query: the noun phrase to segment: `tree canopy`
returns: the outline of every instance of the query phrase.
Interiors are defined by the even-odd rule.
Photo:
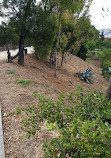
[[[3,40],[12,44],[13,42],[14,41],[18,41],[19,45],[19,51],[18,55],[20,59],[24,57],[23,56],[23,50],[26,44],[27,45],[33,45],[35,50],[35,54],[39,56],[40,58],[44,58],[51,53],[51,55],[55,57],[56,65],[56,69],[57,67],[57,52],[59,49],[62,53],[62,58],[63,56],[64,58],[64,53],[68,51],[72,51],[73,53],[78,54],[78,52],[81,46],[86,45],[86,44],[90,39],[94,39],[96,35],[94,26],[91,25],[90,20],[88,13],[89,7],[92,1],[93,0],[79,0],[81,1],[71,0],[42,0],[38,5],[35,0],[20,0],[22,1],[16,0],[3,0],[2,6],[8,11],[5,13],[7,17],[8,15],[8,20],[7,24],[0,26],[0,33],[1,31],[4,37],[2,38],[9,40]],[[21,61],[24,62],[23,58]],[[10,32],[9,34],[7,33]],[[63,62],[63,58],[62,59]]]

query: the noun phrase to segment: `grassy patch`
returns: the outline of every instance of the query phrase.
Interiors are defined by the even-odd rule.
[[[30,84],[32,84],[32,81],[30,80],[18,79],[17,78],[17,83],[21,84],[25,87]]]
[[[12,116],[16,114],[18,115],[22,113],[21,112],[25,110],[25,109],[26,108],[22,107],[17,106],[15,110],[11,111],[9,115]]]
[[[14,70],[6,70],[6,73],[11,74],[16,74],[16,71]]]

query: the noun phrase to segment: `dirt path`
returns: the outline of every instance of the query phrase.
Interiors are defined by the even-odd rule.
[[[0,54],[0,60],[6,60],[7,58],[7,51],[1,51]],[[11,54],[11,56],[13,56],[17,54],[18,50],[18,49],[14,50],[10,50]],[[27,51],[28,49],[28,54],[31,54],[33,51],[33,47],[26,47]]]
[[[6,158],[42,158],[43,151],[42,153],[41,145],[46,139],[50,140],[54,135],[53,133],[49,134],[43,123],[41,131],[37,132],[35,136],[28,140],[22,141],[23,136],[24,137],[25,133],[20,129],[21,125],[21,121],[22,115],[15,115],[11,116],[9,115],[17,106],[21,107],[27,105],[38,104],[37,98],[34,98],[32,94],[35,90],[36,91],[43,95],[48,96],[55,98],[59,93],[76,92],[76,87],[80,85],[87,89],[101,90],[105,93],[108,86],[108,82],[102,77],[101,72],[101,68],[97,67],[93,64],[86,62],[79,58],[74,55],[71,60],[69,59],[67,63],[62,66],[64,67],[58,66],[58,75],[55,79],[54,74],[54,66],[50,69],[48,59],[42,62],[34,59],[36,58],[32,55],[25,55],[25,67],[18,66],[17,61],[11,64],[4,61],[0,61],[0,98],[2,107],[3,119],[4,140],[5,144],[5,150]],[[94,73],[94,84],[88,84],[82,81],[77,77],[76,73],[79,71],[83,71],[89,67],[92,67]],[[32,81],[34,83],[25,87],[22,85],[17,83],[17,79],[27,79]],[[8,70],[14,70],[15,72],[14,74],[8,73],[7,69]],[[60,59],[58,56],[58,65],[60,65]]]

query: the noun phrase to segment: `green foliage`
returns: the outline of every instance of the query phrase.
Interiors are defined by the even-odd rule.
[[[87,55],[86,53],[87,58],[91,58],[95,57],[95,51],[92,51],[88,50]]]
[[[25,108],[23,107],[21,107],[17,106],[15,110],[11,111],[9,115],[13,116],[13,115],[17,114],[17,115],[21,114],[22,110],[23,112]]]
[[[93,25],[92,27],[90,20],[88,16],[83,14],[77,21],[76,25],[75,26],[75,32],[77,39],[78,42],[77,43],[76,49],[77,53],[76,52],[77,56],[78,56],[84,60],[87,58],[88,49],[90,50],[94,50],[95,45],[96,46],[95,40],[98,36],[99,38],[99,33]]]
[[[63,126],[59,128],[59,138],[55,139],[52,139],[52,140],[49,145],[47,142],[43,145],[43,148],[45,152],[44,157],[59,157],[63,158],[67,155],[71,156],[72,157],[95,157],[100,156],[109,157],[111,156],[111,152],[110,151],[111,147],[109,141],[110,139],[111,141],[110,130],[111,126],[108,122],[104,122],[104,120],[102,120],[105,116],[105,110],[106,106],[110,105],[111,107],[111,104],[105,102],[105,100],[101,93],[89,92],[88,92],[83,96],[79,90],[74,98],[72,95],[67,96],[69,97],[66,99],[70,101],[69,105],[65,105],[62,110],[61,110],[63,114],[63,119],[64,117],[62,124]],[[73,106],[70,106],[72,102]],[[109,116],[111,119],[111,114]],[[62,99],[63,101],[63,96]],[[109,112],[107,115],[108,116]],[[58,125],[59,127],[59,122]]]
[[[21,114],[21,109],[18,107],[16,107],[16,113],[17,115]]]
[[[75,1],[67,0],[66,1],[58,0],[52,1],[42,0],[43,5],[45,9],[49,11],[49,10],[53,11],[53,13],[57,14],[56,16],[58,24],[56,30],[57,28],[56,33],[57,31],[56,37],[57,43],[56,41],[55,49],[57,49],[62,50],[62,54],[67,51],[70,50],[70,51],[74,49],[76,40],[77,41],[80,41],[82,38],[82,42],[87,36],[87,39],[92,38],[93,35],[94,37],[94,28],[91,26],[89,18],[87,15],[89,6],[91,2],[91,0],[88,0],[87,2],[83,0],[79,1]],[[82,11],[82,15],[80,18],[79,16]],[[85,58],[85,55],[83,55],[83,58]],[[76,15],[73,14],[76,13]],[[58,33],[58,38],[57,36]]]
[[[80,87],[79,87],[76,94],[59,95],[56,101],[50,98],[45,98],[37,93],[35,91],[34,95],[39,97],[39,106],[28,106],[25,111],[26,111],[26,117],[22,120],[23,124],[22,129],[26,130],[27,134],[27,137],[31,137],[29,136],[36,133],[36,129],[39,129],[39,123],[45,119],[47,122],[46,126],[48,127],[49,131],[57,130],[59,136],[53,139],[52,139],[50,143],[46,142],[43,145],[43,149],[45,152],[44,157],[47,158],[58,157],[62,158],[67,157],[78,157],[82,158],[95,157],[111,157],[111,102],[106,99],[101,92],[97,92],[92,90],[90,91],[87,90],[86,92]]]
[[[103,53],[100,55],[100,60],[102,64],[103,69],[102,67],[102,74],[105,76],[103,77],[107,77],[111,75],[111,69],[110,71],[111,65],[111,53],[108,49],[104,49]]]
[[[11,74],[16,74],[16,71],[14,70],[6,70],[6,73]]]
[[[96,49],[92,51],[88,51],[88,52],[87,56],[92,57],[96,57],[100,60],[102,67],[102,75],[108,79],[108,81],[111,76],[111,68],[110,70],[111,66],[111,50],[109,49],[103,48],[105,49]]]
[[[91,40],[87,42],[87,47],[90,51],[95,50],[96,46],[96,42],[93,40]]]
[[[33,106],[29,105],[27,106],[22,110],[25,111],[25,118],[22,119],[22,121],[23,127],[22,125],[21,129],[26,131],[27,134],[26,134],[25,138],[28,138],[29,139],[31,135],[35,135],[36,131],[40,129],[39,123],[44,120],[43,119],[39,114],[40,114],[40,111],[37,106],[36,108],[36,105],[31,105]]]
[[[102,47],[102,41],[99,37],[95,42],[96,42],[96,48],[101,49]]]
[[[32,81],[30,80],[18,79],[17,78],[17,83],[21,84],[25,87],[30,84],[32,84]]]
[[[52,47],[53,41],[55,40],[56,26],[56,17],[53,15],[43,11],[42,8],[38,8],[37,11],[37,16],[35,18],[36,23],[33,25],[35,25],[34,29],[32,28],[33,29],[32,32],[31,38],[33,42],[32,45],[34,45],[35,50],[35,54],[39,56],[39,57],[43,59],[44,58],[49,55],[50,52]]]
[[[61,0],[56,0],[52,1],[48,0],[42,0],[40,4],[38,6],[35,0],[20,0],[22,1],[17,0],[11,1],[13,0],[3,0],[3,5],[8,11],[7,16],[11,17],[9,21],[8,26],[10,26],[10,30],[9,33],[12,33],[12,37],[16,40],[11,41],[13,42],[18,40],[19,35],[22,35],[26,41],[25,44],[29,45],[33,45],[35,49],[35,54],[41,58],[41,59],[44,58],[49,55],[50,52],[53,46],[53,42],[57,39],[56,49],[60,48],[60,43],[64,44],[63,45],[62,51],[64,52],[69,50],[70,49],[74,49],[74,45],[77,39],[78,40],[85,40],[83,39],[87,37],[87,39],[93,37],[91,36],[95,36],[95,31],[94,27],[91,26],[89,18],[87,15],[89,6],[90,6],[92,0],[82,0],[78,1],[66,0],[67,1]],[[60,40],[61,41],[57,40],[59,34],[62,36]],[[6,35],[7,39],[11,39],[8,34]],[[81,12],[82,12],[82,17],[78,18]],[[77,17],[73,14],[76,13]],[[76,26],[75,28],[75,24],[77,24]],[[73,29],[76,28],[75,30]],[[16,37],[17,39],[14,38]]]
[[[5,30],[3,35],[5,36],[4,38],[2,37],[5,43],[10,44],[15,44],[17,45],[19,41],[19,37],[22,35],[23,38],[24,36],[24,39],[28,38],[30,34],[30,30],[32,27],[33,18],[35,13],[36,7],[36,1],[34,0],[20,0],[22,1],[16,0],[3,0],[2,5],[6,11],[4,15],[4,16],[8,17],[8,21],[6,26],[4,27],[4,31]]]
[[[101,54],[100,59],[103,64],[105,60],[106,61],[107,59],[107,61],[110,60],[111,62],[111,53],[108,49],[104,49],[104,53]]]
[[[111,48],[111,39],[107,39],[109,40],[104,40],[102,43],[103,47],[107,48],[107,49]]]
[[[79,50],[77,54],[77,56],[83,59],[84,61],[87,57],[87,54],[88,50],[86,46],[86,44],[82,43]]]
[[[109,100],[111,100],[111,80],[110,83],[108,90],[107,88],[107,94],[106,95]]]
[[[16,45],[18,42],[18,37],[14,29],[14,27],[13,29],[9,23],[8,25],[4,23],[0,26],[0,46],[3,46],[7,43],[11,45]]]

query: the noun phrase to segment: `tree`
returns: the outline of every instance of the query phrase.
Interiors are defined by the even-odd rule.
[[[77,54],[74,54],[80,57],[84,60],[85,60],[87,52],[87,48],[94,49],[96,46],[95,40],[99,37],[99,31],[97,30],[96,29],[93,25],[92,27],[89,17],[89,15],[85,14],[83,14],[78,20],[75,26],[76,34],[75,32],[77,39],[75,53]]]
[[[101,40],[104,40],[104,31],[102,31],[101,36]]]
[[[29,41],[31,38],[32,42],[33,47],[34,45],[35,50],[35,54],[41,58],[42,59],[44,59],[47,55],[48,57],[49,53],[51,50],[54,39],[55,41],[56,27],[56,19],[55,15],[51,14],[47,11],[44,11],[42,7],[40,6],[39,5],[36,9],[36,15],[34,17],[32,29],[30,29],[30,32]]]
[[[95,49],[96,47],[96,42],[93,40],[91,40],[87,42],[87,48],[91,51]]]
[[[80,49],[79,50],[77,54],[77,56],[83,59],[84,60],[88,57],[86,55],[88,51],[88,50],[86,46],[86,43],[81,43]]]
[[[47,56],[51,50],[51,47],[53,51],[54,50],[56,66],[55,67],[55,77],[57,74],[57,54],[58,48],[59,50],[62,45],[62,55],[63,57],[65,51],[68,51],[69,49],[73,49],[76,40],[79,44],[81,40],[82,39],[78,40],[81,35],[84,36],[84,33],[79,33],[80,29],[78,30],[74,28],[76,23],[85,19],[81,19],[81,15],[85,15],[89,7],[92,0],[82,0],[78,1],[74,0],[75,1],[69,0],[64,1],[62,0],[42,0],[40,4],[38,6],[35,1],[36,0],[24,0],[26,1],[20,0],[22,1],[16,0],[13,1],[9,0],[3,0],[3,3],[4,7],[8,9],[7,15],[10,15],[8,25],[15,29],[14,30],[19,37],[19,51],[17,55],[19,56],[18,61],[19,64],[23,65],[24,63],[24,53],[23,53],[25,42],[31,43],[35,48],[36,52],[36,54],[40,56],[42,58]]]
[[[67,0],[66,1],[60,0],[56,0],[52,1],[48,0],[42,0],[42,4],[44,8],[44,10],[47,10],[52,13],[56,14],[57,20],[57,32],[56,30],[57,34],[56,32],[57,35],[55,47],[55,59],[56,63],[55,72],[55,77],[57,74],[57,51],[60,46],[60,37],[62,30],[62,19],[64,15],[65,11],[67,15],[72,15],[73,18],[72,18],[74,21],[74,13],[77,13],[78,15],[84,10],[86,11],[88,8],[91,2],[91,0],[87,0],[75,1],[75,0],[73,1],[69,0],[71,1]],[[67,17],[66,15],[65,19]],[[64,50],[63,53],[64,55]],[[71,37],[72,39],[72,36]]]
[[[36,8],[36,4],[35,0],[20,0],[22,1],[17,0],[11,1],[13,0],[3,0],[3,6],[7,9],[6,16],[10,16],[8,17],[9,19],[9,24],[13,27],[11,28],[15,28],[15,30],[19,37],[19,51],[17,57],[18,55],[18,63],[22,65],[24,65],[24,42],[28,34],[29,30],[29,29],[31,26],[31,21],[34,14]]]
[[[16,48],[16,46],[18,42],[19,37],[18,36],[15,31],[14,28],[12,28],[8,23],[8,25],[5,23],[3,21],[1,26],[0,24],[0,46],[5,46],[7,51],[8,57],[8,62],[12,62],[12,60],[16,58],[18,56],[18,52],[16,56],[12,57],[11,56],[11,55],[9,48],[10,48],[9,46],[13,47],[12,48]]]
[[[4,0],[3,3],[5,8],[10,8],[11,11],[8,13],[10,16],[8,24],[9,25],[15,30],[15,32],[19,37],[19,50],[18,54],[19,58],[18,59],[18,63],[22,65],[24,64],[24,53],[23,55],[24,45],[25,43],[29,45],[33,45],[36,53],[36,55],[40,56],[40,58],[42,58],[46,57],[49,53],[51,49],[53,41],[55,37],[56,19],[55,15],[50,13],[50,12],[43,8],[42,4],[38,6],[34,0],[19,1],[19,0],[12,1],[10,0]]]

